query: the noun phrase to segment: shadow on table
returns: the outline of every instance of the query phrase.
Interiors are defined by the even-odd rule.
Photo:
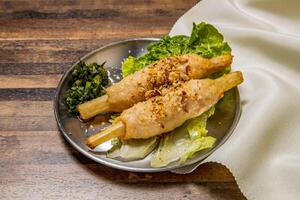
[[[61,139],[64,141],[64,145],[67,151],[69,151],[72,158],[77,164],[81,166],[83,170],[87,170],[92,175],[100,179],[105,179],[113,184],[117,184],[123,188],[138,191],[147,190],[147,193],[152,191],[154,192],[163,190],[167,192],[170,192],[178,190],[178,184],[182,188],[181,192],[177,193],[178,198],[199,198],[199,195],[203,194],[208,195],[212,199],[246,199],[240,191],[230,171],[223,165],[216,163],[205,163],[201,165],[192,173],[183,175],[175,174],[170,172],[148,173],[129,172],[111,168],[100,164],[88,158],[69,145],[69,144],[61,135]]]
[[[175,182],[230,182],[234,182],[234,178],[228,169],[224,166],[220,164],[216,163],[205,163],[201,165],[193,172],[189,174],[182,175],[176,174],[170,172],[148,173],[129,172],[111,168],[100,164],[86,157],[75,149],[70,146],[65,139],[61,135],[61,139],[65,141],[64,142],[65,147],[70,153],[76,162],[82,166],[83,168],[88,170],[95,175],[109,180],[114,182],[133,183],[145,183],[152,182],[150,183]]]

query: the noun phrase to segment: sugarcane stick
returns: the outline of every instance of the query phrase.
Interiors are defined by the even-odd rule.
[[[214,80],[210,79],[196,80],[191,80],[182,84],[180,86],[169,88],[166,94],[162,96],[157,96],[139,103],[128,109],[123,111],[120,116],[115,119],[115,123],[106,129],[88,138],[86,143],[89,147],[93,148],[102,143],[116,137],[120,137],[125,140],[128,139],[145,139],[171,131],[181,125],[187,120],[198,116],[208,110],[211,106],[215,105],[224,94],[224,92],[238,85],[243,82],[243,77],[241,72],[233,72]]]
[[[83,119],[88,119],[99,114],[103,112],[109,111],[110,105],[107,101],[108,100],[108,96],[107,95],[103,95],[103,96],[96,98],[90,101],[88,101],[82,104],[78,105],[77,109],[80,114],[80,117]]]
[[[121,137],[125,135],[125,126],[123,122],[120,121],[106,128],[102,131],[101,132],[91,136],[86,139],[86,145],[93,149],[100,144],[101,144],[114,138]]]
[[[227,54],[209,59],[207,59],[195,54],[187,54],[185,55],[168,57],[148,66],[142,70],[138,71],[133,74],[126,77],[119,82],[106,89],[106,95],[84,103],[78,106],[78,110],[82,119],[88,119],[103,112],[121,112],[137,103],[145,100],[156,95],[156,93],[148,92],[152,90],[158,89],[162,86],[172,86],[173,83],[183,82],[192,79],[198,79],[207,77],[210,74],[223,69],[231,64],[232,60],[232,54]]]

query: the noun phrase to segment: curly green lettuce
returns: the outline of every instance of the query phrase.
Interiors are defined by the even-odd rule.
[[[141,56],[136,58],[132,56],[128,57],[124,62],[122,66],[122,72],[124,77],[137,71],[156,61],[169,56],[186,54],[189,53],[195,53],[204,57],[209,58],[231,52],[231,49],[227,42],[224,42],[224,39],[221,33],[213,26],[204,22],[197,24],[193,23],[193,28],[190,38],[189,36],[179,35],[171,37],[172,36],[166,36],[157,42],[152,43],[147,49],[148,51],[147,53]],[[231,68],[226,68],[227,72]]]
[[[162,167],[166,166],[171,163],[178,160],[182,163],[185,163],[188,159],[193,157],[197,153],[203,150],[211,148],[215,144],[216,139],[210,136],[207,136],[208,131],[206,128],[206,123],[208,118],[214,114],[215,108],[213,107],[201,115],[184,123],[183,125],[167,134],[163,135],[158,148],[152,157],[151,162],[151,167]]]
[[[197,117],[190,120],[187,126],[187,130],[189,134],[191,139],[195,139],[206,136],[208,132],[207,128],[206,130],[207,119],[213,115],[215,111],[215,107],[211,107],[208,111]]]
[[[193,24],[193,30],[189,41],[188,48],[186,53],[195,53],[207,58],[209,58],[224,54],[232,51],[231,50],[231,49],[227,42],[224,42],[224,39],[222,34],[218,32],[218,30],[213,26],[209,24],[203,22],[199,24],[198,25],[194,23]]]

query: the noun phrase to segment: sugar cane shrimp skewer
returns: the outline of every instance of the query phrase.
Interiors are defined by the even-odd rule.
[[[123,111],[121,115],[117,118],[115,123],[106,129],[97,134],[91,136],[87,138],[86,143],[90,148],[94,148],[98,145],[113,138],[118,137],[124,139],[143,139],[148,138],[168,132],[183,124],[187,120],[198,116],[205,112],[212,106],[216,104],[226,91],[242,83],[243,77],[241,72],[233,72],[214,80],[210,79],[194,80],[187,81],[180,86],[169,88],[165,95],[151,98],[146,101],[135,104],[133,107]]]
[[[106,95],[100,97],[84,103],[78,106],[78,110],[82,119],[87,119],[103,112],[121,112],[137,103],[157,95],[157,93],[152,90],[165,86],[169,86],[180,81],[186,81],[192,79],[206,78],[210,74],[224,69],[232,63],[232,54],[227,54],[210,59],[206,59],[196,54],[186,54],[179,56],[174,56],[163,59],[133,74],[126,77],[118,83],[115,84],[106,89]]]

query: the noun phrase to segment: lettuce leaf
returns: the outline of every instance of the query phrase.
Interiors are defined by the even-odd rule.
[[[118,138],[111,140],[112,147],[106,154],[108,158],[110,158],[122,161],[130,161],[139,160],[145,158],[148,154],[152,152],[159,142],[159,138],[157,137],[151,137],[153,138],[145,139],[138,139],[122,140]],[[112,115],[111,116],[110,123],[113,123],[115,120],[119,115],[120,114],[114,114]]]
[[[222,41],[224,40],[224,39],[221,33],[219,33],[217,29],[213,26],[211,24],[207,24],[203,22],[199,24],[198,25],[194,23],[193,24],[193,28],[189,42],[187,52],[185,53],[195,53],[207,58],[210,58],[216,56],[221,55],[228,52],[231,52],[231,49],[227,42]]]
[[[204,22],[197,24],[193,23],[193,28],[190,38],[189,36],[179,35],[171,37],[172,36],[166,36],[157,42],[153,43],[147,48],[148,51],[149,52],[137,58],[130,56],[125,60],[122,66],[122,72],[124,77],[137,71],[156,61],[169,56],[185,54],[190,53],[195,53],[207,58],[209,58],[231,52],[231,49],[227,42],[224,42],[224,39],[221,33],[213,26]]]
[[[159,60],[165,57],[173,55],[182,55],[187,47],[189,41],[189,37],[187,36],[182,35],[178,35],[176,36],[171,37],[169,36],[165,36],[159,41],[155,43],[152,43],[147,49],[149,53],[148,52],[145,56],[153,57],[152,58],[153,61]]]
[[[187,129],[188,132],[191,139],[196,139],[207,135],[208,132],[206,128],[206,124],[209,117],[213,115],[215,111],[215,107],[211,107],[208,111],[197,117],[192,119],[188,124]]]
[[[213,107],[206,112],[199,116],[186,122],[181,126],[174,130],[169,133],[163,135],[158,148],[152,157],[151,162],[151,167],[163,167],[175,161],[179,160],[182,165],[188,159],[192,157],[197,153],[201,151],[212,147],[215,143],[216,139],[210,136],[206,136],[207,133],[206,126],[207,119],[215,112]]]
[[[126,75],[132,74],[136,71],[140,70],[140,69],[144,68],[144,67],[143,63],[142,66],[140,61],[139,64],[140,62],[139,67],[136,61],[138,59],[134,58],[136,57],[130,56],[123,62],[122,67],[122,71],[123,77],[128,76]]]
[[[167,166],[168,164],[178,160],[187,150],[191,142],[189,135],[186,128],[187,127],[187,123],[185,123],[185,124],[177,128],[169,133],[162,135],[158,148],[154,153],[152,156],[151,161],[150,163],[151,167],[155,167],[155,168]]]
[[[208,149],[212,147],[213,147],[214,144],[216,140],[214,137],[208,136],[206,137],[202,137],[195,139],[197,140],[192,140],[192,141],[188,147],[188,148],[180,158],[180,162],[181,164],[185,163],[188,159],[192,158],[196,153],[201,151],[202,150]]]
[[[168,36],[164,36],[162,39],[157,42],[150,44],[147,48],[148,52],[144,55],[137,58],[130,56],[126,59],[125,60],[122,65],[122,71],[123,77],[124,77],[137,71],[156,61],[169,56],[174,55],[178,55],[182,54],[184,49],[183,46],[187,46],[189,38],[188,36],[187,36],[180,35],[172,37]]]
[[[107,157],[123,161],[130,161],[142,159],[152,152],[157,145],[159,141],[159,137],[151,137],[153,138],[145,139],[132,139],[124,141],[119,139],[116,139],[112,141],[112,143],[113,147],[108,151],[107,156]]]

